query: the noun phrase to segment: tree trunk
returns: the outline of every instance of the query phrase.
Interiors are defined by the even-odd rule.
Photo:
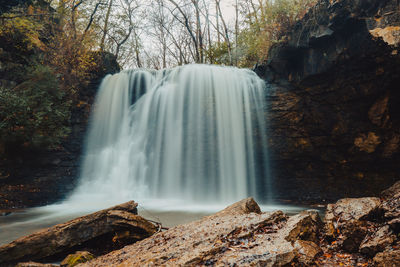
[[[105,20],[103,31],[103,35],[100,44],[100,50],[103,51],[104,49],[104,45],[106,36],[108,32],[108,25],[109,17],[111,12],[113,1],[114,0],[110,0],[110,2],[107,11],[106,15]]]

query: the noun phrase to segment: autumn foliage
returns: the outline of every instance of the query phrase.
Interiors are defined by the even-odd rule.
[[[19,148],[57,149],[70,132],[69,122],[72,108],[78,101],[77,97],[79,90],[83,89],[89,84],[92,70],[96,65],[90,43],[90,34],[85,38],[81,38],[80,30],[68,27],[66,17],[68,13],[64,10],[56,10],[44,1],[35,1],[35,4],[21,4],[6,13],[1,14],[0,21],[0,113],[0,155]]]

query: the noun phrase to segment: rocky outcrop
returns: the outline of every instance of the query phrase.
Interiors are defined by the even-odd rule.
[[[398,230],[400,230],[400,191],[397,191],[393,196],[388,198],[381,206],[382,211],[384,215],[384,219],[388,221],[388,225],[392,228]]]
[[[374,257],[373,262],[376,267],[389,267],[398,266],[400,263],[400,250],[396,249],[398,250],[391,250],[379,253]]]
[[[383,191],[382,190],[381,197],[384,199],[388,199],[394,196],[398,192],[400,192],[400,180],[397,182],[389,188]]]
[[[400,8],[398,0],[371,0],[365,1],[355,0],[320,0],[288,34],[285,42],[276,45],[269,51],[269,60],[255,67],[255,71],[268,82],[267,96],[269,103],[268,111],[270,157],[274,180],[272,184],[277,199],[307,200],[312,201],[336,200],[345,197],[358,197],[375,195],[398,179],[400,155],[400,94],[398,88],[400,81],[400,55],[399,50],[400,22]]]
[[[241,215],[251,213],[255,213],[260,214],[261,212],[260,208],[257,203],[254,199],[250,197],[251,198],[244,199],[229,206],[223,210],[213,215],[210,215],[209,218],[214,217],[229,215]]]
[[[390,202],[393,209],[395,206],[400,207],[400,203],[393,200],[397,197],[393,196],[382,200],[375,198],[345,199],[339,200],[337,203],[328,205],[327,211],[325,217],[325,230],[322,236],[321,247],[325,253],[317,259],[318,264],[335,265],[340,265],[352,266],[356,264],[363,264],[366,266],[396,266],[400,265],[399,250],[400,241],[399,236],[399,229],[388,224],[393,217],[387,217],[385,214],[385,208]],[[389,189],[381,193],[384,197],[388,191],[395,192],[395,196],[400,193],[397,183]],[[399,218],[399,213],[395,218]]]
[[[379,198],[365,197],[367,198],[353,199],[341,199],[335,204],[328,204],[325,217],[326,229],[325,235],[330,238],[337,240],[337,244],[343,247],[347,251],[354,252],[358,251],[361,243],[364,239],[367,233],[368,220],[374,217],[378,212],[379,205],[381,204]]]
[[[71,252],[84,248],[92,251],[97,255],[117,249],[152,235],[157,231],[157,227],[153,224],[141,217],[137,215],[137,203],[132,201],[107,209],[60,224],[16,240],[9,244],[0,247],[0,266],[14,266],[16,263],[28,260],[33,260],[40,261],[46,259],[62,259]],[[72,261],[81,259],[76,257]]]
[[[244,265],[281,266],[293,264],[310,264],[321,251],[315,243],[321,223],[315,211],[306,211],[289,218],[280,211],[269,213],[261,213],[257,204],[250,198],[233,205],[218,213],[195,222],[175,227],[132,245],[93,260],[79,266],[181,266],[199,266],[210,265],[217,266]],[[252,208],[243,209],[249,202]]]
[[[15,266],[16,267],[59,267],[59,265],[51,264],[45,264],[34,262],[26,262],[24,263],[20,263]]]
[[[384,226],[379,228],[377,231],[370,234],[365,237],[360,246],[359,249],[362,254],[373,255],[377,254],[377,253],[382,251],[387,247],[394,243],[396,239],[396,237],[393,233],[388,224]]]
[[[393,196],[386,199],[373,198],[343,199],[327,207],[324,223],[320,220],[318,214],[313,211],[304,211],[296,215],[289,217],[280,211],[269,213],[260,212],[258,205],[252,198],[243,200],[228,207],[222,211],[195,222],[178,226],[121,249],[87,262],[78,266],[235,266],[376,266],[400,266],[399,251],[399,230],[391,227],[388,223],[389,218],[385,216],[384,208],[389,202],[393,206],[400,207],[400,203],[393,201]],[[384,192],[392,191],[396,195],[400,193],[399,189],[396,185]]]

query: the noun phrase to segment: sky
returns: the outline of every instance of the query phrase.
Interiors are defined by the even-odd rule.
[[[233,22],[235,19],[235,11],[234,7],[235,3],[235,0],[221,0],[220,4],[221,6],[221,10],[224,16],[228,21]],[[240,0],[237,1],[240,2]]]

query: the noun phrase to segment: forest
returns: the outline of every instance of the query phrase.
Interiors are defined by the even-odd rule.
[[[72,106],[80,104],[75,95],[89,83],[95,71],[99,68],[101,55],[108,53],[116,58],[122,68],[142,68],[161,69],[174,66],[193,63],[218,64],[250,67],[266,59],[268,50],[271,45],[284,41],[284,32],[302,17],[315,1],[303,0],[257,1],[253,0],[239,1],[202,0],[168,1],[159,0],[151,1],[129,0],[89,1],[68,0],[52,1],[38,0],[32,1],[15,0],[2,1],[0,15],[1,75],[0,104],[1,132],[0,152],[4,154],[15,146],[56,149],[70,131],[68,123]]]

